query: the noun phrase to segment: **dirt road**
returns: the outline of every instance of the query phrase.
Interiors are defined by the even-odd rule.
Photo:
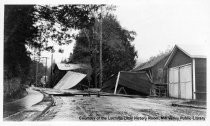
[[[130,121],[137,120],[175,120],[205,120],[206,110],[204,109],[200,109],[181,107],[171,107],[171,103],[178,100],[171,99],[173,100],[168,99],[148,98],[136,98],[116,97],[104,96],[98,97],[94,96],[88,97],[79,96],[65,97],[55,96],[55,106],[52,107],[39,118],[37,119],[40,120],[47,121],[51,120],[58,121],[81,120],[113,120],[117,121],[122,120]]]

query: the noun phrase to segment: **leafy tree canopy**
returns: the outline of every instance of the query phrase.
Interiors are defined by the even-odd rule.
[[[128,70],[132,69],[135,65],[137,54],[134,47],[131,43],[133,41],[136,34],[134,31],[129,31],[121,27],[120,23],[117,21],[116,17],[112,14],[105,14],[102,20],[102,28],[103,44],[102,48],[103,56],[103,80],[105,80],[111,76],[113,74],[115,74],[122,70]],[[99,35],[100,31],[99,30],[100,24],[98,20],[96,20],[94,25],[92,28],[86,29],[81,31],[76,39],[76,44],[74,48],[73,53],[72,62],[88,63],[92,66],[93,70],[93,74],[97,75],[99,71]]]
[[[26,46],[27,44],[27,48],[36,48],[39,50],[38,53],[43,50],[53,51],[53,46],[47,44],[51,41],[55,41],[59,44],[66,44],[71,43],[72,39],[74,35],[69,34],[69,30],[73,28],[74,29],[80,29],[92,26],[94,20],[92,15],[91,17],[92,12],[97,11],[99,7],[105,5],[59,5],[55,6],[47,5],[5,5],[4,31],[4,63],[5,77],[12,77],[16,76],[25,75],[29,72],[31,60],[29,56],[31,52],[27,52]],[[58,51],[63,52],[62,49]]]
[[[3,77],[7,77],[9,78],[19,76],[23,76],[22,79],[27,74],[30,68],[30,61],[29,52],[26,51],[25,45],[30,42],[31,42],[33,38],[37,36],[37,31],[38,31],[37,27],[32,26],[37,21],[34,17],[33,13],[35,10],[33,5],[5,5],[5,9],[4,28],[4,64],[5,76]]]
[[[104,5],[58,5],[54,6],[50,5],[38,5],[34,7],[36,8],[35,17],[37,19],[37,23],[35,25],[38,27],[39,31],[39,36],[36,38],[34,40],[40,49],[43,50],[53,51],[53,47],[51,43],[49,46],[49,42],[54,42],[60,45],[68,44],[72,42],[75,38],[76,37],[74,33],[75,30],[80,30],[86,28],[92,27],[94,23],[95,19],[95,14],[99,14],[95,12],[97,12],[101,6],[106,6]]]

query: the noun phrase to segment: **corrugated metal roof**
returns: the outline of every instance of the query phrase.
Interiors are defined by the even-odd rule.
[[[68,71],[64,76],[57,84],[54,88],[55,89],[63,90],[64,89],[69,89],[75,86],[84,78],[85,78],[86,74],[78,73],[79,72]]]

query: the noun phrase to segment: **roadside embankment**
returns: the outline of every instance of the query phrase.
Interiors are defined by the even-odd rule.
[[[20,78],[14,78],[10,79],[4,79],[4,103],[11,102],[24,97],[28,94],[27,93],[26,89],[22,86]]]
[[[37,118],[47,110],[54,104],[54,101],[51,95],[46,94],[42,92],[44,96],[41,102],[38,103],[31,106],[31,107],[24,109],[24,110],[9,116],[9,117],[4,118],[4,121],[33,121],[37,119],[35,118]]]

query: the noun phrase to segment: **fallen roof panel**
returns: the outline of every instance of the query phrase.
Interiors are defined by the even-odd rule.
[[[86,77],[86,74],[78,73],[79,72],[68,71],[63,77],[57,84],[54,88],[55,89],[63,90],[64,89],[69,89],[77,85],[80,81]]]
[[[149,79],[146,74],[147,73],[139,72],[140,73],[136,72],[135,73],[129,72],[120,72],[119,80],[119,84],[118,85],[124,86],[131,89],[136,91],[139,92],[149,95],[151,86],[152,85],[149,80]]]
[[[142,71],[138,72],[133,72],[121,71],[120,73],[118,85],[123,86],[136,91],[144,94],[149,95],[150,89],[152,84],[151,83],[147,75],[146,76],[146,72]],[[110,79],[103,83],[103,86],[101,91],[105,92],[114,93],[115,84],[116,84],[117,77],[116,75],[110,78]]]

